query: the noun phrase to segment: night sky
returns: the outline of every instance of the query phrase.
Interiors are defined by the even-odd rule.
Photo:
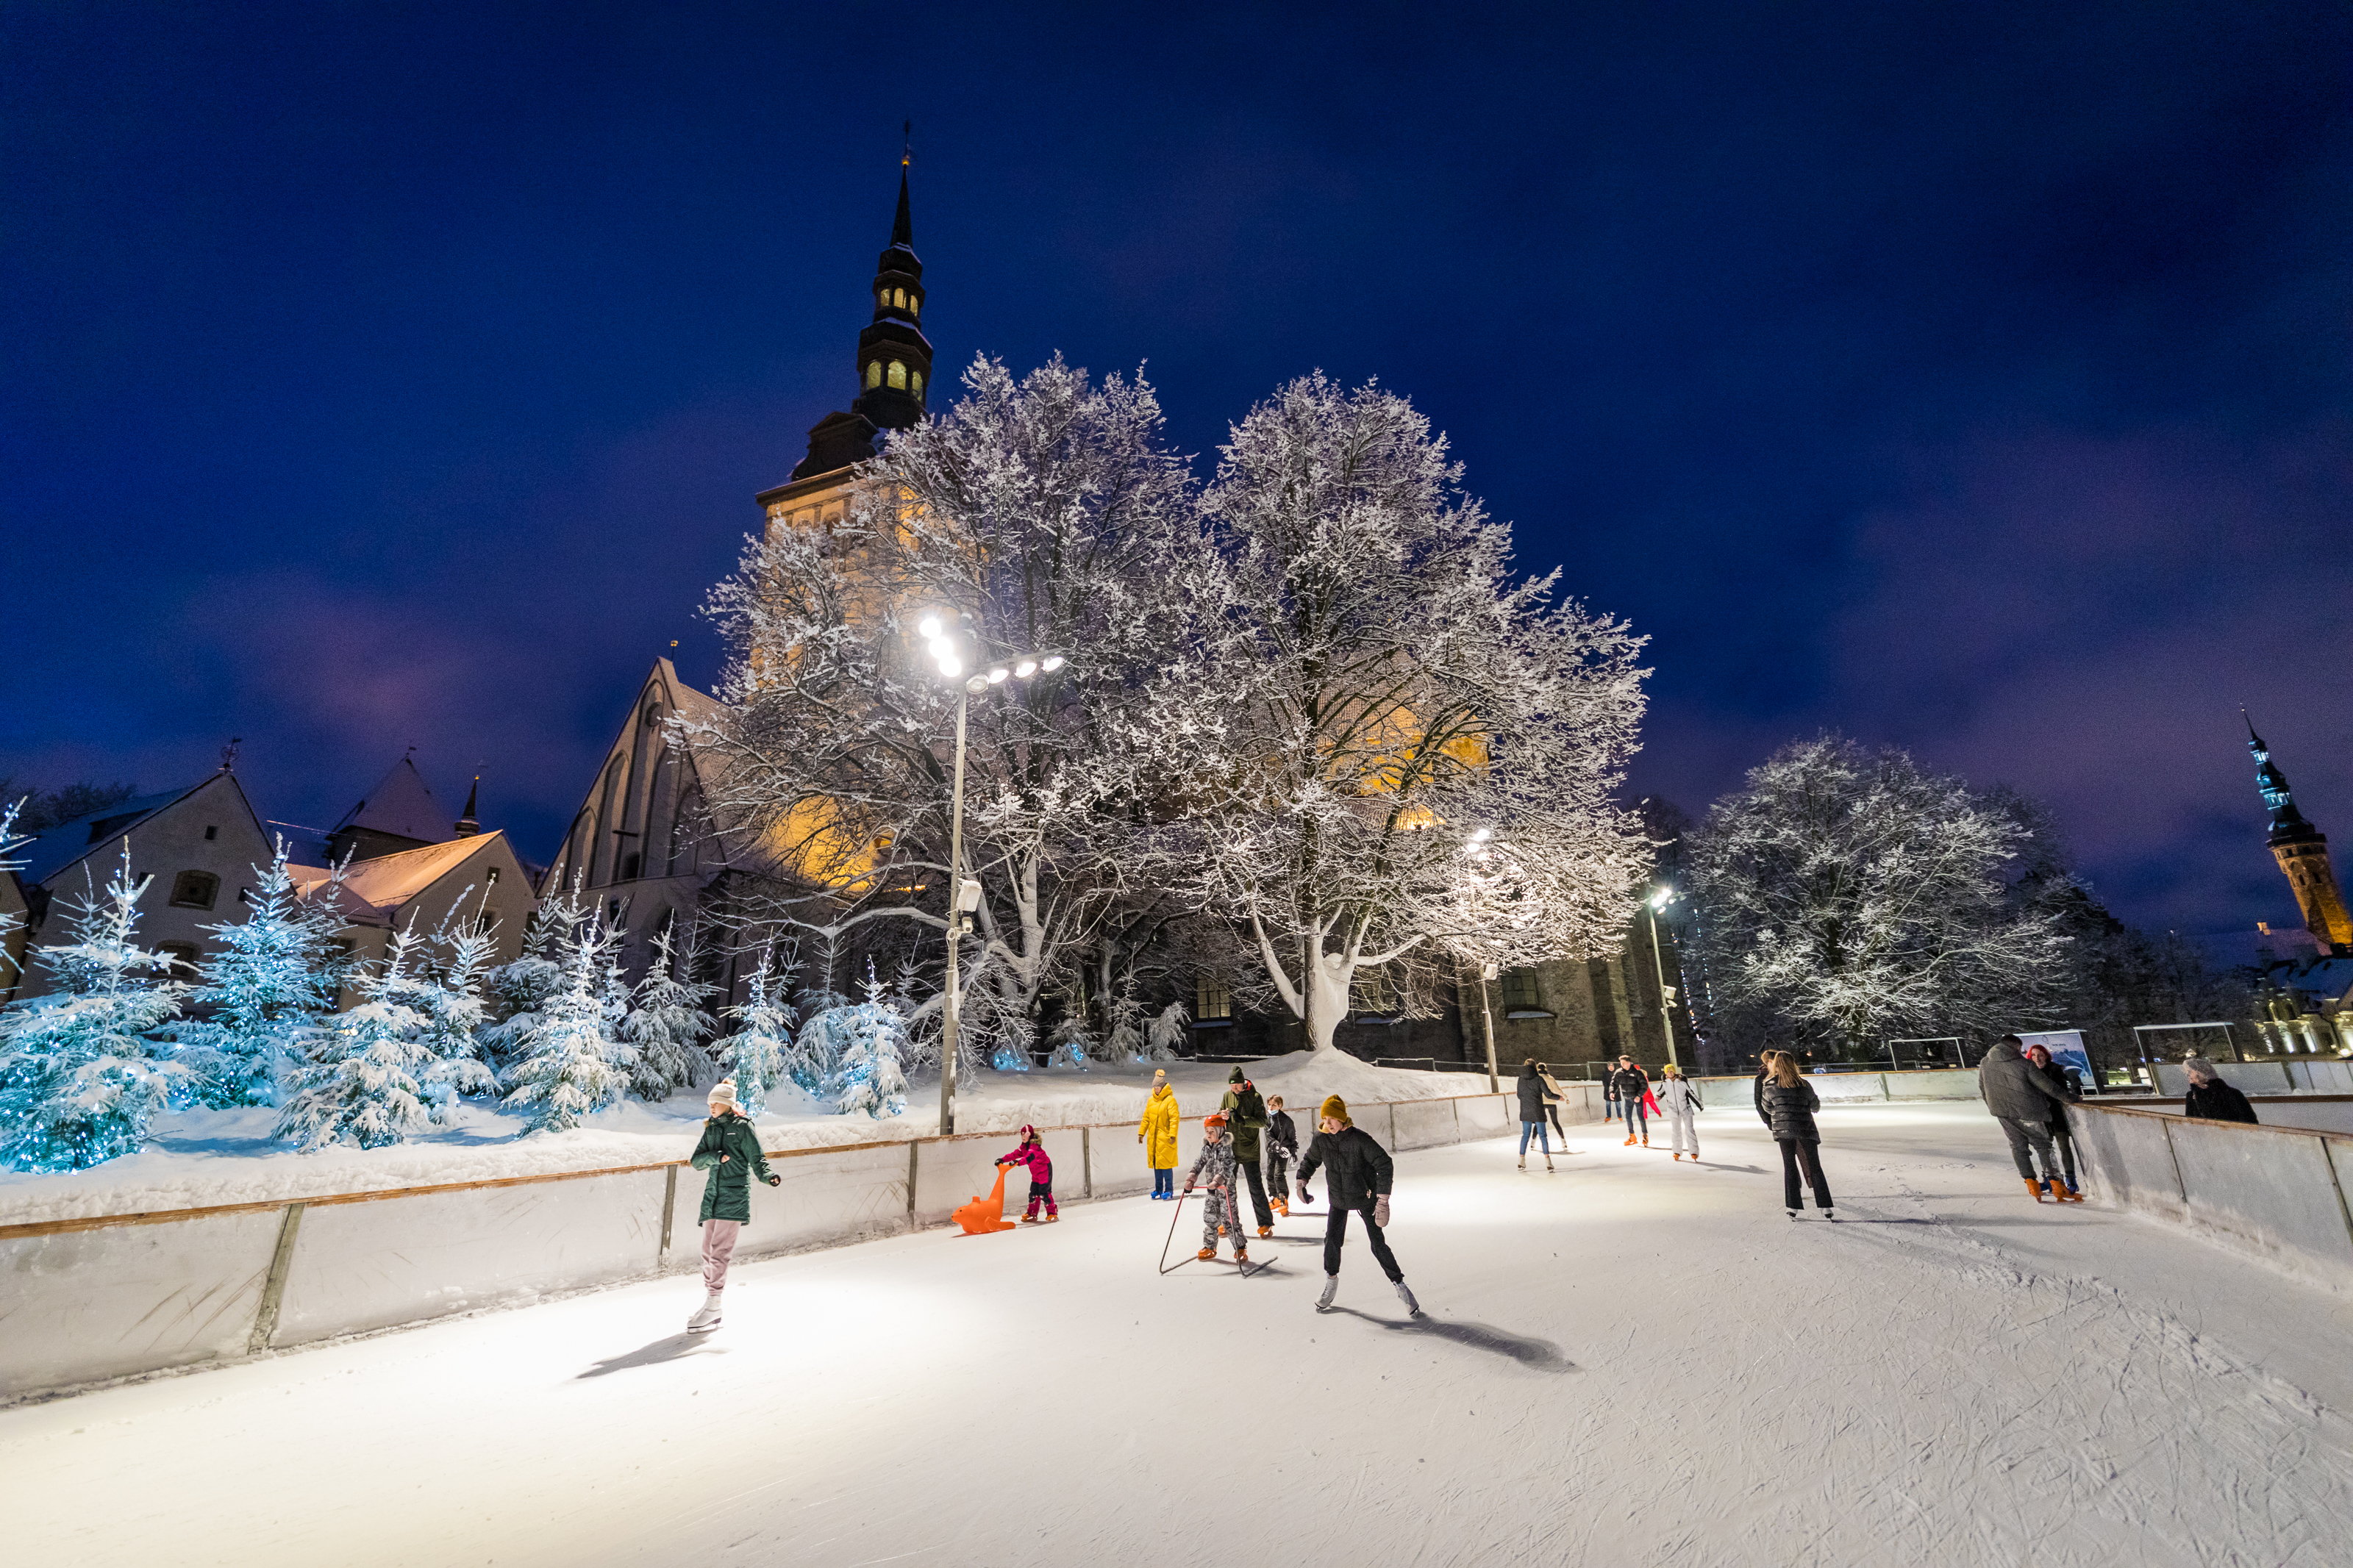
[[[0,771],[37,784],[118,777],[153,790],[202,776],[228,735],[264,816],[326,826],[408,747],[453,809],[479,765],[487,819],[548,857],[648,663],[675,638],[686,679],[709,683],[721,649],[695,610],[826,412],[847,405],[873,257],[887,239],[903,115],[915,119],[914,217],[942,383],[976,353],[1146,372],[1204,469],[1229,419],[1312,368],[1406,393],[1451,437],[1472,489],[1516,526],[1525,563],[1651,635],[1653,709],[1630,787],[1699,810],[1782,741],[1830,726],[2050,800],[2100,893],[2127,919],[2200,932],[2295,915],[2268,854],[2237,705],[2248,703],[2313,817],[2353,852],[2353,12],[2345,5],[1878,4],[1268,9],[1148,28],[1122,7],[717,7],[14,5],[0,13],[0,570],[9,613]]]

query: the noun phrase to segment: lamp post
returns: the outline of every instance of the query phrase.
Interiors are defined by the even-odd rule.
[[[1656,920],[1657,911],[1675,899],[1672,888],[1662,888],[1647,900],[1646,911],[1649,919],[1660,997],[1662,1023],[1670,1063],[1679,1067],[1673,1037],[1672,1012],[1673,994],[1664,981],[1662,954]]]
[[[1008,680],[1056,671],[1067,662],[1060,654],[1027,654],[988,662],[965,677],[964,659],[938,612],[923,616],[918,626],[943,677],[962,681],[957,701],[952,778],[950,871],[943,1027],[943,1054],[939,1128],[943,1136],[955,1132],[955,1095],[960,1028],[959,948],[982,896],[980,882],[964,877],[962,866],[962,816],[969,699]]]
[[[1499,965],[1492,961],[1482,964],[1481,970],[1481,988],[1482,1018],[1491,1093],[1500,1092],[1498,1063],[1487,982],[1495,978],[1499,973]]]

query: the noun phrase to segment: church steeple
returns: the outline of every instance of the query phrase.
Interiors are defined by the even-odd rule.
[[[2270,815],[2269,847],[2292,885],[2307,929],[2316,940],[2323,954],[2353,948],[2353,922],[2329,859],[2325,835],[2300,814],[2283,770],[2273,762],[2270,750],[2248,720],[2249,748],[2257,763],[2257,784]]]
[[[879,431],[909,428],[924,418],[933,365],[933,351],[919,324],[925,299],[922,265],[913,247],[909,154],[902,154],[901,187],[889,246],[881,253],[871,289],[872,307],[870,321],[859,333],[856,363],[858,393],[849,413],[831,414],[810,431],[809,455],[792,471],[795,481],[850,466],[874,456],[874,437]]]

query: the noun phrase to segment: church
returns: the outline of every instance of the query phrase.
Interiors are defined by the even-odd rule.
[[[757,957],[760,894],[789,876],[741,826],[717,819],[706,804],[717,760],[673,739],[671,718],[702,719],[718,710],[714,698],[684,683],[670,658],[656,658],[627,707],[539,889],[543,900],[577,891],[623,931],[622,966],[632,980],[646,973],[658,935],[691,921],[701,927],[702,974],[734,1000]],[[1356,1056],[1405,1065],[1485,1068],[1487,1019],[1492,1018],[1495,1051],[1506,1077],[1529,1055],[1565,1069],[1629,1055],[1650,1064],[1695,1055],[1690,1018],[1676,996],[1680,955],[1672,942],[1657,962],[1641,953],[1632,924],[1623,952],[1606,960],[1551,962],[1509,972],[1484,985],[1473,975],[1442,996],[1438,1017],[1406,1018],[1372,975],[1336,1041]],[[845,516],[881,432],[912,428],[926,417],[934,351],[923,328],[927,294],[913,241],[908,162],[902,157],[895,216],[871,282],[869,319],[857,333],[849,409],[829,414],[808,431],[807,454],[782,483],[755,494],[765,529],[822,527]],[[1190,1016],[1191,1052],[1207,1056],[1263,1056],[1300,1047],[1301,1026],[1286,1018],[1249,1016],[1230,1005],[1231,978],[1203,973],[1176,994]]]
[[[2248,747],[2257,764],[2257,787],[2269,815],[2267,845],[2295,894],[2305,924],[2295,942],[2263,927],[2272,959],[2262,966],[2256,992],[2260,1030],[2268,1051],[2277,1054],[2336,1054],[2353,1049],[2353,921],[2329,858],[2326,835],[2296,806],[2287,777],[2250,721]]]

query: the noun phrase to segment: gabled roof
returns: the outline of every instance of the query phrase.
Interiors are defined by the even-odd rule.
[[[12,853],[23,864],[18,877],[27,886],[46,883],[89,855],[96,847],[114,840],[223,775],[214,774],[194,785],[131,799],[47,829]]]
[[[350,812],[335,825],[334,832],[352,826],[437,845],[452,837],[451,818],[440,806],[410,759],[405,755]]]
[[[354,920],[381,919],[396,914],[406,902],[505,837],[501,830],[352,863],[340,890],[339,907]],[[307,897],[332,876],[327,868],[312,866],[290,867],[301,894]]]

